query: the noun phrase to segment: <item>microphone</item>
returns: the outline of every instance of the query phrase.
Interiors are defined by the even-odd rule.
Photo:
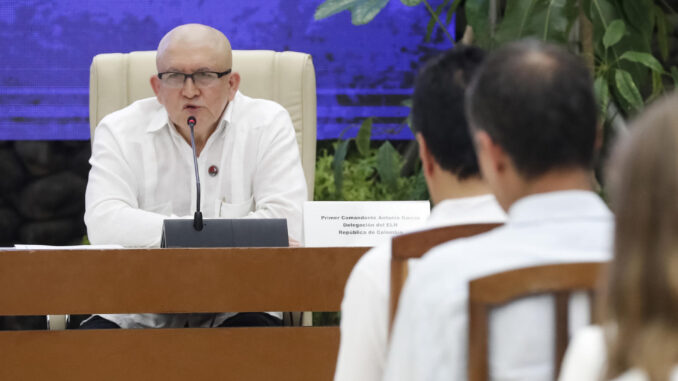
[[[194,217],[193,226],[196,231],[201,231],[203,228],[203,219],[202,214],[200,210],[200,200],[201,194],[199,172],[198,167],[196,150],[194,134],[194,127],[197,121],[194,116],[188,116],[187,123],[190,129],[191,143],[193,155],[194,163],[194,168],[196,180],[196,192],[197,197],[196,208],[196,212],[194,213]]]

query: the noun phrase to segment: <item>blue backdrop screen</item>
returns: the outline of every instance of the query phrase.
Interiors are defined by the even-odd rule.
[[[354,136],[365,117],[375,117],[373,138],[408,139],[412,136],[404,121],[410,110],[400,104],[411,95],[413,80],[416,70],[425,59],[450,45],[440,37],[431,43],[423,43],[428,16],[425,7],[408,7],[394,0],[369,24],[358,27],[350,24],[350,13],[345,12],[321,21],[314,21],[313,14],[321,0],[250,0],[246,1],[220,0],[94,0],[28,1],[0,0],[0,44],[5,52],[0,67],[0,140],[89,140],[88,107],[89,66],[94,55],[101,53],[155,50],[161,37],[174,26],[189,22],[198,22],[216,27],[228,35],[234,49],[294,50],[312,54],[316,70],[318,103],[318,139]]]

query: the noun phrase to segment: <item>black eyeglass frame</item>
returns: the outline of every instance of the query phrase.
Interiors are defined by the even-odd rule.
[[[195,75],[201,73],[213,73],[217,75],[217,78],[220,78],[231,73],[233,69],[229,69],[223,72],[205,71],[200,71],[189,74],[178,72],[166,72],[158,73],[157,76],[160,80],[162,80],[164,75],[173,74],[180,74],[184,75],[184,79],[183,82],[185,82],[189,77],[195,84],[196,82],[194,76]]]

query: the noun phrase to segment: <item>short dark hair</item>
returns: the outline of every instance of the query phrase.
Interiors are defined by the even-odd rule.
[[[415,88],[413,96],[413,129],[421,134],[436,162],[444,169],[463,179],[479,175],[479,169],[464,111],[464,95],[467,87],[485,55],[481,48],[459,45],[432,58],[421,68],[415,81]]]
[[[510,156],[520,175],[528,179],[536,177],[554,169],[581,168],[590,169],[593,165],[597,111],[590,72],[581,59],[562,48],[535,40],[525,40],[509,44],[497,50],[487,58],[467,92],[467,113],[472,129],[485,131]]]

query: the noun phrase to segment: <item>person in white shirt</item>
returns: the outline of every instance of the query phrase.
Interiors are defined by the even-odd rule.
[[[435,205],[424,228],[459,224],[503,222],[506,216],[481,178],[466,121],[463,103],[465,89],[473,74],[484,58],[484,52],[477,47],[459,46],[434,57],[423,66],[416,79],[413,97],[413,128],[416,133],[423,170],[431,199]],[[367,252],[354,267],[346,285],[341,314],[341,341],[334,381],[381,380],[386,356],[388,336],[389,275],[391,252],[390,240]]]
[[[150,82],[157,97],[140,100],[105,117],[95,130],[90,174],[87,187],[85,220],[91,244],[118,244],[128,247],[159,247],[163,219],[192,216],[196,206],[195,177],[188,117],[195,116],[195,142],[202,188],[201,209],[206,218],[286,218],[291,241],[301,241],[301,208],[308,195],[294,129],[288,112],[279,104],[266,100],[249,98],[238,91],[241,76],[232,70],[231,44],[222,33],[210,27],[197,24],[188,24],[173,28],[159,43],[156,61],[158,74],[151,77]],[[207,315],[105,315],[122,328],[148,327],[209,326],[220,325],[233,314]]]
[[[595,381],[613,379],[628,381],[678,381],[678,234],[678,128],[678,94],[672,94],[648,108],[640,118],[631,125],[631,133],[623,138],[615,149],[608,171],[608,186],[611,202],[616,218],[614,245],[614,257],[607,272],[606,286],[603,291],[600,326],[590,327],[577,333],[566,353],[559,381]]]
[[[613,220],[612,214],[600,198],[590,190],[596,131],[596,107],[590,73],[582,61],[562,49],[532,39],[506,45],[493,52],[486,60],[467,90],[466,108],[482,174],[508,216],[505,225],[484,234],[445,243],[429,251],[413,269],[401,296],[385,371],[384,380],[463,380],[467,378],[468,281],[476,278],[517,268],[545,264],[582,261],[603,261],[609,258]],[[553,310],[551,297],[541,296],[522,300],[494,310],[491,315],[489,348],[490,378],[494,380],[549,380],[553,378]],[[573,320],[581,325],[587,314],[573,308]]]

